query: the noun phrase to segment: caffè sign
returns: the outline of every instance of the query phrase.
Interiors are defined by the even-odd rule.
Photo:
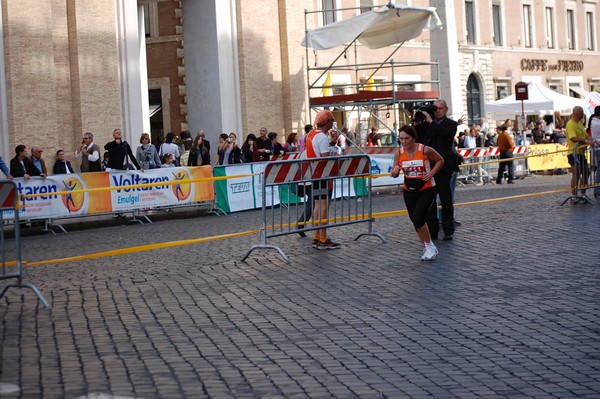
[[[574,72],[580,72],[584,69],[584,65],[583,61],[577,61],[559,60],[554,64],[550,64],[548,60],[540,59],[521,59],[520,65],[522,71],[551,71]]]

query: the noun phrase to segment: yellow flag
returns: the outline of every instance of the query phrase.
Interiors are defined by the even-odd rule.
[[[333,94],[333,92],[331,88],[331,75],[329,71],[322,89],[322,95],[325,96],[332,96]]]
[[[375,86],[375,82],[372,76],[367,80],[367,82],[365,86],[365,91],[374,91],[376,90]]]

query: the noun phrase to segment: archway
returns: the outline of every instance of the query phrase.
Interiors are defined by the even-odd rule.
[[[482,116],[481,99],[481,92],[479,83],[477,77],[472,72],[469,76],[467,83],[467,99],[468,121],[469,124],[474,124],[479,123]]]

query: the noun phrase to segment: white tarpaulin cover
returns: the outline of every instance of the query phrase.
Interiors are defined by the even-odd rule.
[[[545,111],[549,112],[556,111],[563,113],[567,113],[571,111],[574,106],[584,106],[583,100],[558,93],[538,83],[532,82],[528,84],[528,100],[523,100],[523,106],[525,113],[540,112]],[[515,100],[515,94],[489,103],[485,105],[486,112],[509,114],[520,114],[522,109],[520,100]]]
[[[441,27],[442,23],[433,7],[415,7],[393,4],[389,4],[371,11],[309,31],[302,42],[303,46],[320,50],[329,49],[349,43],[358,38],[359,43],[371,49],[376,49],[403,42],[419,36],[424,29],[433,29]]]

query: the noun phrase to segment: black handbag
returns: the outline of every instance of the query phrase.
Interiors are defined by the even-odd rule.
[[[404,186],[406,190],[411,191],[418,191],[422,189],[426,182],[422,179],[409,178],[405,178],[404,182]]]

